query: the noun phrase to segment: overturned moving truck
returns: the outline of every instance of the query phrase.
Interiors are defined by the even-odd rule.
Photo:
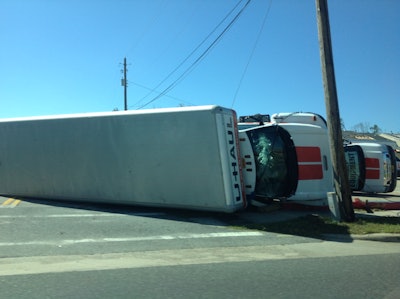
[[[396,169],[396,159],[395,152],[391,146],[382,143],[370,142],[359,142],[353,143],[346,141],[344,145],[345,160],[349,177],[349,183],[352,191],[371,193],[386,193],[393,192],[397,186]],[[240,117],[247,122],[239,123],[239,127],[250,128],[257,126],[261,123],[264,125],[269,124],[279,123],[281,127],[290,126],[298,127],[294,124],[310,124],[322,127],[326,127],[327,123],[323,117],[315,113],[299,112],[294,112],[290,113],[277,113],[268,118],[259,114],[252,117]],[[318,146],[323,147],[325,143],[319,138],[311,138],[310,144],[314,141]],[[312,155],[312,151],[310,147],[306,152],[308,156]],[[310,192],[317,189],[310,186],[306,188]],[[288,199],[293,200],[300,194],[296,194]],[[295,139],[298,134],[293,132],[292,135]],[[327,182],[327,180],[319,182],[323,184]],[[315,134],[322,133],[317,130]],[[301,190],[305,188],[297,188]],[[317,160],[319,155],[316,155]]]
[[[199,106],[143,110],[4,119],[0,120],[0,195],[73,201],[96,202],[231,212],[243,209],[258,198],[285,198],[309,202],[326,200],[326,193],[333,189],[326,128],[308,124],[275,124],[238,131],[235,111],[217,106]]]
[[[355,143],[345,144],[344,149],[350,185],[352,190],[370,193],[388,193],[394,191],[397,185],[396,162],[395,152],[391,146],[384,144],[368,142],[362,142],[360,143]]]

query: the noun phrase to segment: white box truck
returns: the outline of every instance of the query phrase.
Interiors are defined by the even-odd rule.
[[[346,163],[349,176],[350,185],[353,191],[358,191],[370,193],[388,193],[394,191],[397,185],[396,166],[396,157],[393,148],[388,145],[370,142],[361,142],[359,143],[352,143],[344,145]]]
[[[236,124],[236,113],[232,110],[214,106],[156,109],[100,113],[6,119],[0,121],[0,195],[51,199],[117,203],[231,212],[247,207],[242,183]]]
[[[238,131],[236,114],[233,110],[217,106],[198,106],[160,109],[20,118],[0,120],[0,195],[50,199],[100,202],[231,212],[243,209],[254,199],[284,198],[309,204],[326,205],[326,195],[333,187],[326,127],[316,124],[275,123]]]

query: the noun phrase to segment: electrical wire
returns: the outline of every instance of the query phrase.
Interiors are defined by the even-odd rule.
[[[127,82],[131,83],[133,83],[132,84],[147,90],[153,92],[160,93],[160,91],[150,88],[136,82],[130,81]],[[173,96],[168,95],[164,95],[167,97],[188,105],[193,106],[194,104],[190,102],[184,100]],[[132,107],[131,105],[130,107]]]
[[[165,11],[165,7],[167,6],[168,2],[167,0],[163,0],[161,4],[157,4],[156,7],[158,7],[158,8],[152,18],[147,18],[147,23],[143,26],[140,28],[144,28],[135,43],[133,43],[125,55],[125,57],[129,56],[128,54],[134,51],[141,42],[142,40],[148,33],[152,28],[156,22],[159,18],[161,14]]]
[[[245,0],[239,0],[237,3],[228,13],[214,28],[200,43],[200,44],[196,46],[184,60],[180,63],[158,84],[153,89],[137,102],[132,106],[135,106],[137,105],[152,94],[154,90],[158,89],[163,83],[167,80],[194,54],[209,38],[221,25],[232,13],[238,6],[240,3],[244,1]],[[136,108],[139,109],[141,108]]]
[[[191,72],[194,68],[210,51],[217,43],[222,37],[232,26],[247,7],[250,4],[251,0],[247,0],[246,4],[245,4],[219,35],[217,37],[206,49],[181,75],[166,88],[158,95],[138,108],[137,109],[143,108],[163,96],[173,88]],[[232,12],[238,5],[242,0],[236,4],[236,5],[228,14],[215,28],[201,43],[196,49],[191,52],[188,57],[186,57],[184,61],[180,64],[159,84],[157,86],[155,89],[168,79],[180,66],[189,59],[192,54],[203,44],[210,35],[216,31],[216,30]]]
[[[221,25],[227,19],[243,0],[239,0],[237,3],[228,13],[215,27],[201,42],[198,46],[196,46],[186,58],[176,67],[155,87],[152,89],[155,90],[159,87],[175,73],[192,55],[208,40],[211,35],[215,33],[215,32]],[[151,94],[153,93],[152,91],[147,94],[134,105],[137,105]],[[136,108],[139,109],[141,108]]]
[[[256,39],[249,57],[246,65],[243,72],[233,98],[231,108],[234,106],[237,96],[242,85],[243,80],[246,74],[251,61],[255,52],[255,50],[259,42],[262,33],[265,27],[265,24],[272,4],[272,0],[270,0],[268,7],[264,16],[262,24],[260,29],[257,35]]]

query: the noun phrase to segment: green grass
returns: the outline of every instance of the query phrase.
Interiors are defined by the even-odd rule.
[[[325,234],[345,234],[343,235],[356,234],[361,235],[373,233],[400,233],[400,217],[378,217],[370,216],[358,217],[355,222],[338,222],[330,218],[317,215],[309,215],[307,216],[282,222],[268,223],[257,223],[244,225],[245,228],[278,233],[296,235],[300,236],[320,238]]]

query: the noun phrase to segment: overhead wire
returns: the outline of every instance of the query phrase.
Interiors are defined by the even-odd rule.
[[[231,108],[234,106],[237,96],[242,85],[243,80],[246,74],[251,61],[253,57],[258,44],[263,31],[265,27],[266,21],[269,14],[272,3],[272,0],[270,0],[268,7],[264,16],[262,24],[258,33],[247,62],[241,77],[239,81],[238,85],[233,98]]]
[[[202,53],[180,76],[167,87],[158,95],[149,101],[142,105],[137,108],[138,109],[144,108],[146,106],[155,101],[159,98],[163,96],[173,88],[185,77],[191,72],[194,68],[210,51],[217,43],[222,37],[231,27],[235,23],[239,17],[247,7],[250,4],[251,0],[247,0],[245,4],[223,30],[214,40]],[[216,30],[227,18],[236,8],[243,0],[240,0],[235,6],[227,15],[214,29],[184,60],[159,84],[153,89],[156,89],[163,83],[193,55],[196,51]],[[150,94],[150,93],[144,97],[146,98]],[[143,97],[139,102],[143,100]]]
[[[132,84],[147,90],[153,92],[160,93],[160,91],[153,89],[143,85],[136,82],[130,81],[127,82],[131,83],[133,83]],[[164,95],[167,97],[175,100],[192,106],[194,104],[183,99],[168,95]]]
[[[167,80],[194,54],[209,38],[221,25],[232,13],[238,6],[240,3],[244,1],[245,0],[239,0],[237,3],[228,13],[215,27],[200,43],[199,45],[194,48],[184,60],[180,63],[155,87],[152,89],[155,90],[157,89]],[[133,105],[137,105],[153,93],[154,92],[149,92],[135,104]],[[136,108],[139,109],[144,107],[139,107],[141,108]]]
[[[133,43],[125,55],[126,58],[130,53],[134,51],[141,42],[142,40],[148,33],[153,27],[156,22],[159,18],[161,14],[165,11],[165,7],[167,6],[168,2],[167,0],[163,0],[161,4],[155,6],[158,8],[155,12],[153,16],[147,19],[147,23],[143,26],[140,28],[144,28],[141,32],[135,43]]]

